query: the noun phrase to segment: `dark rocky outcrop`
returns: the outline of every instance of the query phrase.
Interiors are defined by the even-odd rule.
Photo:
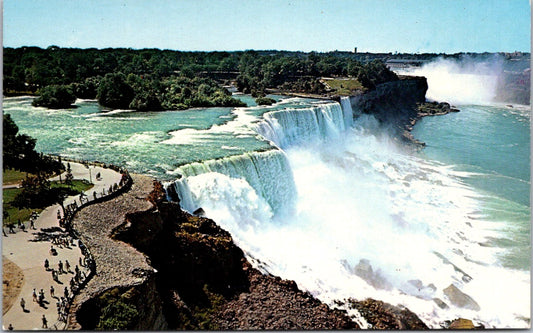
[[[374,90],[351,97],[351,104],[355,117],[362,113],[365,114],[371,114],[396,137],[400,138],[403,142],[409,145],[413,144],[418,147],[426,145],[424,143],[417,140],[412,136],[410,132],[418,119],[427,116],[443,115],[452,112],[459,112],[459,110],[453,107],[448,103],[444,102],[426,102],[425,95],[428,88],[427,80],[425,77],[405,76],[400,76],[400,80],[388,82],[376,86]]]
[[[426,77],[409,77],[407,76],[398,81],[387,82],[376,86],[376,88],[366,93],[351,97],[351,101],[352,109],[356,112],[371,114],[381,123],[387,125],[391,125],[395,129],[402,131],[405,124],[408,124],[410,119],[417,117],[417,103],[425,103],[425,95],[428,88]]]
[[[476,329],[485,329],[484,325],[480,324],[481,325],[475,326],[474,324],[471,320],[462,318],[459,318],[452,321],[447,321],[442,324],[442,328],[446,329],[455,330]]]
[[[215,320],[216,326],[221,329],[238,330],[247,330],[264,329],[268,330],[279,329],[283,330],[296,329],[354,329],[359,327],[339,310],[332,310],[327,306],[316,299],[309,293],[300,291],[294,281],[283,280],[278,277],[269,276],[262,274],[256,269],[252,268],[247,262],[244,266],[250,286],[248,291],[241,293],[221,307]]]
[[[299,290],[295,282],[265,275],[254,269],[246,259],[241,249],[234,244],[230,234],[206,218],[191,215],[181,210],[178,203],[165,201],[166,195],[160,183],[151,181],[148,177],[133,175],[134,182],[130,191],[107,202],[85,208],[75,219],[74,225],[95,257],[97,272],[74,301],[69,320],[69,329],[121,329],[144,330],[179,329],[350,329],[359,327],[341,310],[333,310],[310,295]]]
[[[404,143],[409,144],[422,145],[424,144],[414,139],[409,132],[412,126],[418,117],[418,105],[425,102],[425,95],[428,88],[427,80],[425,77],[401,76],[400,80],[388,82],[377,85],[375,89],[352,97],[350,98],[352,109],[356,118],[360,113],[367,114],[372,114],[379,121],[382,126],[387,128],[393,136],[400,138]]]
[[[299,290],[293,281],[286,281],[261,274],[248,263],[241,249],[234,244],[230,234],[209,219],[191,215],[181,210],[178,203],[164,201],[165,195],[160,185],[156,185],[151,195],[158,217],[162,224],[161,231],[147,247],[141,229],[136,224],[147,224],[148,213],[127,216],[131,227],[115,236],[124,240],[146,253],[157,270],[159,291],[164,303],[164,313],[170,328],[179,329],[287,329],[291,328],[312,329],[345,329],[358,327],[344,312],[331,309],[310,295]],[[133,231],[141,230],[141,235]]]
[[[443,290],[444,293],[453,305],[463,308],[478,311],[480,310],[480,306],[468,295],[464,293],[452,284]]]
[[[357,309],[364,318],[371,324],[373,329],[417,330],[428,329],[428,328],[415,314],[405,307],[400,306],[396,306],[369,298],[363,301],[359,301],[349,300],[348,302],[350,307]]]
[[[453,107],[447,102],[437,102],[433,102],[419,103],[417,110],[418,111],[417,116],[420,117],[428,116],[443,115],[447,114],[451,112],[459,112],[459,110]]]

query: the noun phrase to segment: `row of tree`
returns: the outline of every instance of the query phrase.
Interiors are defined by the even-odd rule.
[[[161,110],[179,110],[194,107],[207,107],[222,106],[226,107],[245,106],[243,102],[233,98],[228,90],[220,86],[215,80],[208,78],[196,77],[192,79],[182,76],[172,76],[159,79],[144,75],[139,75],[131,73],[127,75],[120,73],[109,73],[102,77],[91,77],[80,83],[72,83],[68,85],[50,85],[39,90],[40,96],[34,99],[32,105],[58,109],[70,107],[77,98],[92,99],[96,98],[101,105],[113,109],[131,109],[143,111],[148,110],[156,111]]]
[[[36,93],[40,96],[34,100],[34,105],[56,108],[65,108],[72,104],[75,98],[96,98],[104,106],[112,108],[126,108],[140,110],[180,109],[199,106],[239,106],[240,102],[232,98],[228,91],[220,86],[214,79],[236,80],[239,91],[263,97],[267,88],[277,88],[307,92],[320,92],[323,88],[318,81],[319,76],[350,76],[356,78],[368,89],[373,89],[377,84],[398,78],[379,60],[363,63],[342,53],[264,52],[249,51],[239,52],[186,52],[152,49],[135,50],[129,49],[78,49],[51,47],[45,49],[33,47],[4,48],[4,94],[25,93]]]

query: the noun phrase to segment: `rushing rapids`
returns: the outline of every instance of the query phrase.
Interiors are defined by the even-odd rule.
[[[297,281],[300,286],[332,305],[339,299],[372,297],[407,306],[433,327],[456,317],[469,317],[490,326],[526,325],[527,298],[517,296],[516,285],[527,290],[529,278],[526,272],[499,268],[500,249],[484,245],[487,239],[503,237],[495,232],[483,209],[485,197],[463,181],[473,175],[440,163],[419,158],[405,151],[382,129],[374,118],[352,110],[348,98],[338,103],[319,104],[308,108],[277,110],[265,113],[258,122],[251,123],[250,127],[273,144],[272,150],[183,165],[177,171],[183,177],[173,183],[185,207],[192,211],[198,207],[232,233],[238,244],[256,265],[267,272]],[[488,297],[485,290],[495,276],[514,285]],[[502,313],[495,304],[515,302],[507,313]],[[359,114],[354,122],[352,114]]]

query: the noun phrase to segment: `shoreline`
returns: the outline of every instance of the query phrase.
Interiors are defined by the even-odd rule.
[[[426,143],[419,140],[414,137],[411,132],[420,119],[430,116],[441,116],[446,115],[452,113],[460,112],[460,110],[446,102],[426,102],[417,106],[417,112],[416,117],[409,119],[408,123],[404,124],[404,131],[402,135],[405,139],[417,146],[421,148],[425,147]],[[422,107],[425,107],[424,111],[420,111]]]

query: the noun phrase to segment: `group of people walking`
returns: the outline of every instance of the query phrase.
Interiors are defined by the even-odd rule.
[[[75,294],[79,292],[90,276],[96,269],[96,264],[89,251],[82,242],[77,242],[82,255],[78,260],[78,264],[72,263],[67,259],[57,261],[54,265],[51,262],[53,258],[59,254],[57,248],[62,248],[71,249],[75,245],[74,238],[70,235],[54,235],[51,240],[50,253],[52,259],[44,258],[44,267],[46,272],[51,272],[53,281],[61,285],[60,276],[63,274],[73,274],[70,279],[68,286],[64,286],[62,296],[57,294],[53,283],[49,289],[49,298],[45,297],[45,292],[42,288],[37,292],[36,288],[33,289],[32,296],[33,301],[39,305],[42,309],[47,309],[52,299],[56,299],[57,316],[57,320],[66,323],[70,306]],[[57,211],[57,219],[60,226],[70,233],[72,230],[72,220],[77,210],[90,199],[84,194],[79,196],[80,202],[80,206],[75,199],[71,204],[65,205],[62,215],[60,210]],[[107,195],[115,192],[132,180],[127,171],[116,168],[122,173],[122,177],[118,184],[114,184],[110,186]],[[36,224],[39,214],[34,211],[31,215],[29,222],[29,229],[36,229]],[[23,311],[29,313],[25,298],[20,298],[20,305]],[[41,314],[42,328],[48,328],[48,319],[45,314]],[[18,228],[25,233],[26,226],[19,221]],[[8,225],[9,233],[15,233],[15,225]],[[12,330],[14,329],[13,325],[10,323],[7,329]],[[105,189],[102,192],[102,196],[106,196]],[[93,198],[96,199],[96,191]],[[8,237],[4,230],[4,236]],[[85,274],[88,269],[89,273]]]
[[[18,219],[17,223],[12,223],[7,225],[8,231],[11,235],[16,233],[15,228],[16,226],[20,231],[25,232],[26,232],[26,227],[25,223]],[[37,230],[36,229],[35,223],[39,215],[36,211],[33,211],[30,216],[29,223],[29,229],[33,230]],[[4,228],[2,227],[3,234],[6,238],[8,236],[7,235]]]

